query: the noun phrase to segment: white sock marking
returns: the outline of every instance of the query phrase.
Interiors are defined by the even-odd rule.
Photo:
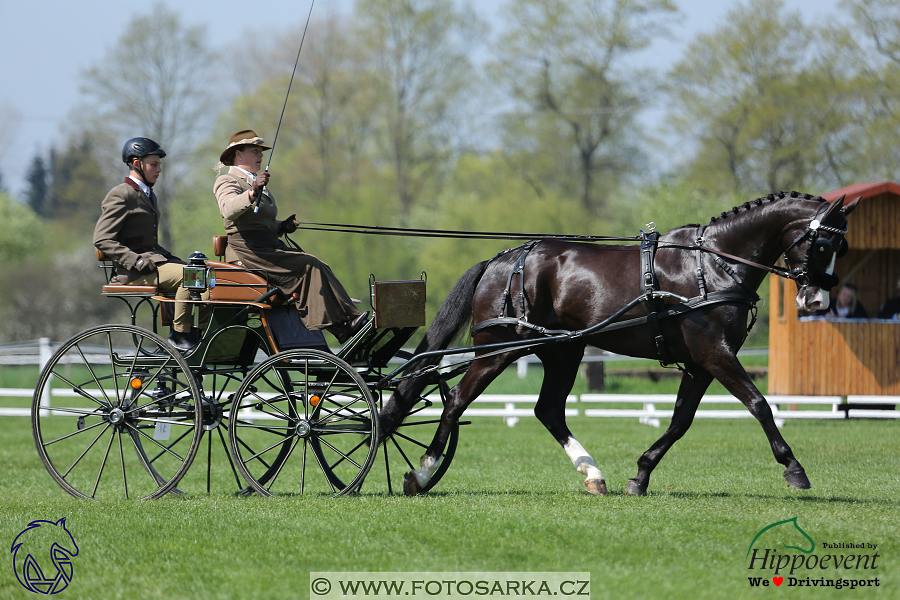
[[[586,475],[586,480],[595,479],[604,479],[602,473],[597,467],[593,459],[578,441],[573,437],[569,437],[563,445],[564,449],[578,472]]]

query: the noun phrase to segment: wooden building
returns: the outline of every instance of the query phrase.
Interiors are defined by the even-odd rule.
[[[900,395],[900,321],[875,320],[885,299],[896,296],[900,270],[900,185],[892,181],[851,185],[822,195],[831,202],[843,195],[849,200],[861,196],[860,204],[848,218],[849,231],[846,237],[850,250],[836,263],[835,272],[843,283],[853,283],[858,289],[858,299],[869,314],[870,320],[833,320],[815,319],[798,314],[795,298],[798,289],[793,281],[770,275],[769,393],[791,395]],[[840,287],[832,290],[832,304]]]

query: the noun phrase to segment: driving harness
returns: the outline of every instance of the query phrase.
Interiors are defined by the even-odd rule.
[[[751,330],[757,319],[758,303],[762,300],[755,291],[749,289],[731,267],[720,256],[713,254],[713,261],[739,285],[741,289],[707,292],[702,263],[703,247],[703,232],[707,226],[699,226],[695,246],[689,248],[696,250],[697,262],[696,273],[700,294],[681,303],[665,306],[661,297],[654,294],[660,292],[654,264],[660,235],[656,230],[648,233],[641,230],[640,258],[641,262],[640,284],[641,298],[647,306],[648,315],[608,324],[601,329],[602,333],[647,324],[651,325],[658,359],[662,366],[675,365],[659,324],[660,319],[678,315],[707,306],[724,303],[736,303],[745,304],[749,307],[752,317],[747,330]],[[527,318],[524,283],[525,279],[525,263],[528,255],[542,240],[533,240],[520,247],[521,251],[510,273],[501,300],[501,309],[498,317],[479,322],[471,328],[471,335],[493,326],[510,325],[530,329],[544,335],[555,335],[570,333],[566,330],[551,330],[529,322]],[[512,279],[517,273],[520,277],[520,289],[519,302],[522,317],[506,316],[507,303],[511,296]],[[506,250],[492,258],[490,262],[512,251]]]

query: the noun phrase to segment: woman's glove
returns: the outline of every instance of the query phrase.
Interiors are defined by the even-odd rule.
[[[286,219],[280,223],[278,229],[279,235],[287,234],[295,232],[300,224],[295,220],[295,214],[292,214]]]
[[[267,184],[269,180],[269,174],[266,170],[258,174],[257,174],[252,185],[250,195],[254,200],[259,197],[263,189]]]

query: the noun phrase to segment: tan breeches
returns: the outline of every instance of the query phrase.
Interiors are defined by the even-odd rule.
[[[176,300],[190,300],[190,291],[181,285],[183,277],[183,265],[176,263],[165,263],[158,266],[156,271],[142,276],[129,283],[137,285],[157,285],[161,292],[168,294],[175,293]],[[190,331],[193,323],[193,305],[185,302],[175,302],[173,329],[179,332],[186,333]],[[201,295],[204,300],[210,299],[208,290]],[[200,320],[203,320],[203,313]]]

